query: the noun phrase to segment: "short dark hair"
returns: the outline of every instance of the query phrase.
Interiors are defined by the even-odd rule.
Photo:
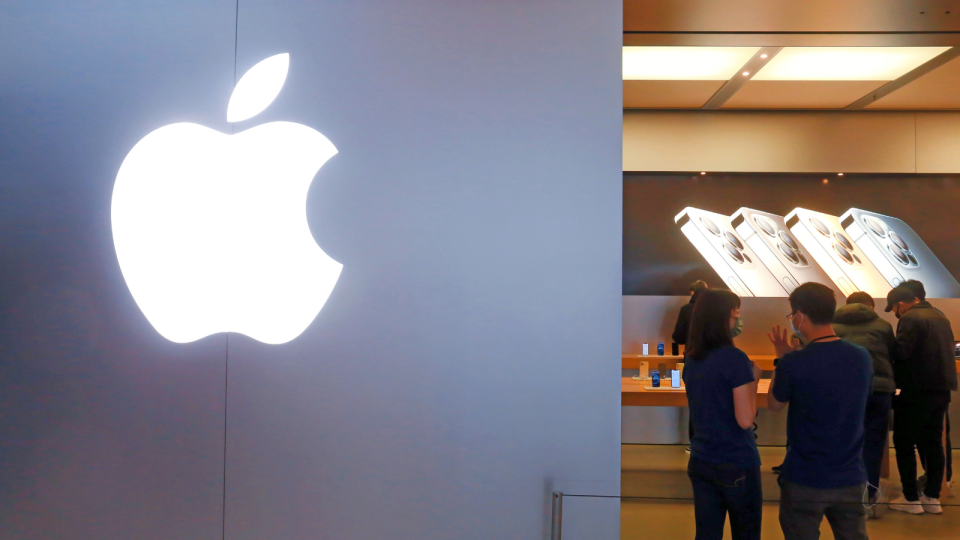
[[[834,291],[829,287],[819,283],[810,282],[800,285],[789,295],[790,308],[795,312],[799,311],[808,317],[811,322],[817,325],[824,325],[832,322],[836,308],[836,300]]]
[[[875,303],[872,297],[866,292],[859,291],[853,293],[847,297],[846,302],[847,305],[856,303],[870,306],[875,308]]]
[[[721,347],[733,344],[730,326],[730,311],[741,306],[740,298],[729,290],[721,289],[706,289],[698,293],[699,297],[695,303],[691,317],[690,328],[686,345],[686,355],[696,360],[702,360],[712,351]]]
[[[701,280],[697,280],[690,284],[689,289],[690,293],[696,293],[707,289],[708,285],[705,281]]]
[[[926,294],[924,285],[919,281],[912,279],[902,282],[898,287],[904,287],[910,290],[914,293],[915,297],[921,301],[925,301]]]

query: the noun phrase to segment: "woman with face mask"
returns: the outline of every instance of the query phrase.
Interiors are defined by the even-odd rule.
[[[728,290],[710,289],[701,293],[692,314],[683,376],[695,435],[691,443],[691,455],[688,466],[688,475],[693,486],[697,539],[722,538],[725,519],[729,513],[733,539],[759,539],[762,509],[762,494],[760,478],[760,459],[751,427],[756,413],[756,396],[760,370],[745,354],[734,346],[733,338],[742,331],[742,320],[739,315],[740,301],[738,296]]]

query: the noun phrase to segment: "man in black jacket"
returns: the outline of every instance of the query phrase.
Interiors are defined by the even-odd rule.
[[[701,291],[708,289],[707,283],[701,280],[697,280],[691,284],[689,289],[691,297],[689,302],[681,307],[672,337],[673,342],[681,345],[685,345],[689,329],[689,325],[694,305]]]
[[[898,358],[894,367],[897,386],[902,390],[894,402],[894,445],[903,488],[903,497],[891,502],[891,509],[917,514],[926,513],[941,514],[939,499],[944,470],[944,452],[941,440],[945,414],[951,399],[950,391],[957,390],[957,373],[954,355],[954,338],[951,326],[946,317],[927,302],[920,300],[910,288],[899,286],[888,292],[886,312],[893,311],[899,320],[897,328],[897,342]],[[918,493],[914,445],[925,458],[927,466],[927,480],[923,493]]]
[[[952,448],[950,436],[950,419],[949,410],[945,416],[945,422],[946,426],[944,439],[945,445],[945,453],[946,463],[945,467],[946,471],[945,474],[948,485],[952,484]],[[911,279],[903,282],[900,286],[910,289],[921,302],[926,300],[925,288],[921,281]],[[924,488],[926,480],[925,474],[918,477],[918,491]],[[926,472],[927,465],[925,460],[925,456],[921,454],[920,459],[921,465]]]

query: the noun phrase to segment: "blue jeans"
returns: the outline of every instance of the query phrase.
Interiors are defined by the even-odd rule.
[[[732,536],[733,540],[759,540],[761,533],[762,505],[762,490],[759,467],[745,469],[729,464],[718,465],[691,457],[688,464],[688,475],[693,486],[696,527],[696,540],[722,540],[725,520],[729,512]]]

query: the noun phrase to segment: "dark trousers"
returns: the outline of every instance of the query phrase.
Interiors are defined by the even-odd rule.
[[[904,497],[909,501],[918,501],[916,458],[914,454],[914,446],[923,457],[926,468],[926,481],[923,493],[928,497],[939,499],[944,472],[945,458],[942,438],[944,419],[950,398],[949,394],[942,395],[935,394],[924,396],[897,396],[894,402],[894,433],[893,437],[898,469],[903,487]]]
[[[728,464],[720,465],[707,462],[691,457],[688,464],[688,475],[693,486],[696,527],[696,540],[722,540],[725,520],[729,512],[733,540],[759,540],[761,533],[762,505],[762,490],[759,467],[747,469]]]
[[[952,480],[953,475],[952,460],[952,446],[950,436],[950,422],[949,411],[945,416],[945,459],[946,463],[945,470],[946,479],[948,482]],[[927,467],[923,454],[920,454],[920,459],[921,465],[925,472]]]
[[[781,499],[779,519],[785,540],[817,540],[820,536],[820,523],[826,517],[837,540],[867,540],[865,509],[862,500],[865,484],[833,489],[821,489],[804,486],[784,480],[781,483]]]
[[[946,426],[946,447],[945,451],[946,463],[946,477],[947,481],[952,481],[953,474],[952,459],[952,446],[950,436],[950,422],[949,413],[947,413],[945,418]]]
[[[867,474],[869,487],[869,496],[873,497],[879,484],[884,447],[888,432],[888,417],[892,402],[892,394],[886,393],[874,393],[868,399],[865,414],[865,433],[863,449],[863,458]]]

